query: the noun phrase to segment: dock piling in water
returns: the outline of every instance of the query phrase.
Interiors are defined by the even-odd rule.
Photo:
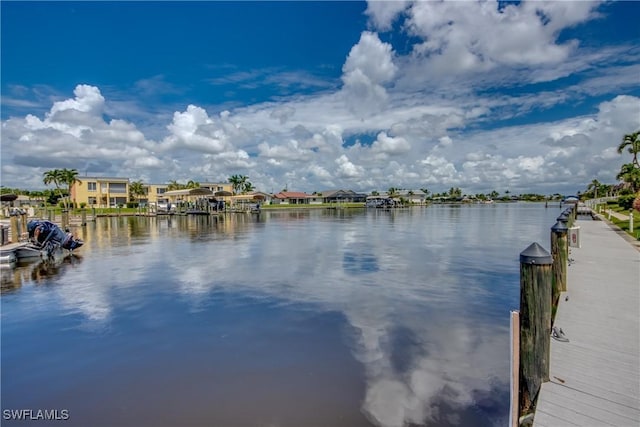
[[[18,220],[17,216],[13,214],[10,218],[11,236],[11,242],[14,243],[18,243],[19,241]]]

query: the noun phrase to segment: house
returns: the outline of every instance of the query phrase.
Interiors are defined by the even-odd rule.
[[[168,189],[168,184],[144,184],[145,196],[140,197],[138,201],[143,205],[154,204],[165,199],[164,194]]]
[[[426,200],[426,195],[423,191],[409,190],[404,190],[399,193],[399,196],[407,201],[412,204],[424,204]]]
[[[367,197],[366,194],[357,193],[351,190],[344,190],[341,189],[337,190],[327,190],[317,193],[317,195],[322,197],[322,203],[364,203]]]
[[[222,192],[222,191],[226,192],[233,193],[233,185],[230,183],[215,183],[204,182],[200,183],[200,188],[206,188],[210,190],[215,194],[217,192]]]
[[[285,191],[277,193],[273,196],[272,203],[275,204],[309,204],[310,195],[303,192],[294,192]]]
[[[126,204],[129,199],[129,178],[115,177],[99,177],[77,176],[76,181],[71,187],[70,197],[72,201],[80,205],[83,203],[90,207],[115,207]]]

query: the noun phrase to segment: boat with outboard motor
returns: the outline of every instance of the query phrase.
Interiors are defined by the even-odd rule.
[[[51,221],[50,220],[32,220],[27,223],[27,228],[29,239],[26,244],[16,248],[16,255],[18,259],[45,256],[51,257],[58,249],[65,249],[71,252],[85,244],[82,240],[73,236],[68,229],[63,231],[60,227]]]

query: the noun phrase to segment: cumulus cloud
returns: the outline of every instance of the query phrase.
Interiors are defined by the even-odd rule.
[[[547,81],[571,74],[575,70],[589,68],[588,64],[578,58],[574,61],[569,61],[579,46],[579,40],[560,40],[560,32],[598,16],[595,12],[600,2],[546,2],[524,1],[518,4],[511,3],[499,5],[497,1],[445,2],[437,1],[410,1],[386,2],[370,1],[367,11],[371,24],[380,31],[389,31],[394,20],[401,19],[406,33],[417,40],[411,45],[411,55],[402,59],[404,65],[399,85],[426,84],[431,87],[443,80],[461,79],[473,73],[476,83],[503,82],[507,73],[516,72],[535,67],[539,70],[535,74],[519,75],[531,81]],[[487,74],[490,70],[494,75]]]
[[[373,143],[371,149],[374,153],[378,153],[387,156],[393,156],[402,154],[408,152],[411,147],[408,141],[402,137],[390,137],[385,132],[381,132]]]
[[[227,136],[223,129],[215,124],[204,109],[190,104],[185,112],[175,112],[172,123],[168,127],[171,134],[165,141],[165,149],[169,150],[183,147],[209,153],[219,153],[230,147]]]
[[[336,176],[339,178],[348,179],[352,179],[361,177],[364,173],[364,169],[360,166],[358,166],[351,162],[346,155],[343,154],[334,161],[338,166],[336,172]]]
[[[13,164],[23,167],[16,181],[34,188],[42,187],[41,178],[42,172],[48,168],[74,168],[86,173],[95,172],[90,168],[98,162],[104,166],[117,166],[116,170],[105,171],[120,175],[125,171],[133,177],[137,168],[142,167],[149,169],[162,166],[162,159],[151,150],[155,143],[147,139],[133,124],[121,119],[114,119],[107,121],[104,117],[105,99],[97,87],[86,85],[78,85],[74,92],[74,98],[55,102],[42,119],[30,114],[23,118],[10,118],[2,123],[3,178],[16,179],[8,165]]]
[[[386,104],[388,97],[384,84],[392,80],[397,70],[396,66],[393,62],[393,54],[391,45],[382,42],[376,33],[368,32],[363,32],[359,41],[351,50],[343,67],[343,93],[351,111],[360,118],[381,110]]]

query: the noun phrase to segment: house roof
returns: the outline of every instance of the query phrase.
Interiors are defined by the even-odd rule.
[[[336,189],[338,190],[324,190],[317,193],[322,195],[320,196],[325,198],[332,197],[339,195],[350,195],[348,196],[359,195],[352,190]]]
[[[309,195],[303,192],[280,192],[276,194],[275,193],[274,197],[280,199],[298,199],[311,197]]]
[[[202,195],[213,195],[212,191],[206,188],[193,188],[191,189],[186,189],[166,191],[163,195],[164,197],[173,196],[178,196],[185,195],[189,196]]]
[[[247,194],[230,196],[232,200],[257,200],[255,201],[261,200],[265,200],[266,198],[267,197],[263,194],[259,193],[251,193]]]
[[[131,180],[127,177],[110,177],[106,176],[102,177],[102,176],[98,177],[94,176],[78,176],[75,178],[79,181],[86,181],[90,180],[101,181],[124,181],[128,182]]]

